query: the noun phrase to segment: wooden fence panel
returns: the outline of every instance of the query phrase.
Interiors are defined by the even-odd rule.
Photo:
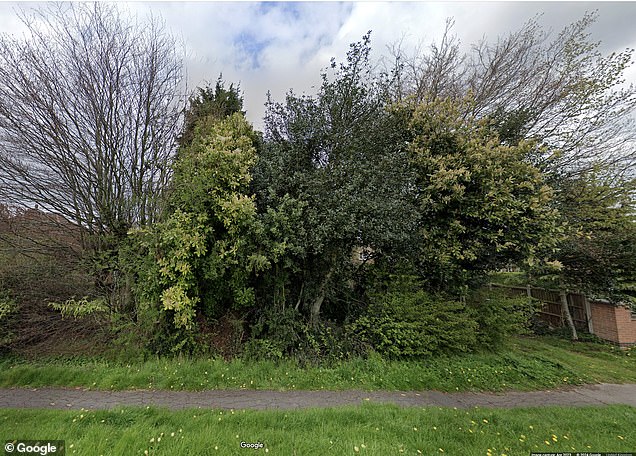
[[[568,301],[568,305],[575,327],[578,329],[588,330],[588,327],[585,306],[585,297],[583,294],[575,293],[568,293],[567,296]]]
[[[566,325],[565,318],[561,304],[559,291],[547,289],[530,287],[519,287],[497,284],[490,284],[493,287],[505,289],[509,295],[514,296],[528,295],[528,290],[530,290],[530,296],[536,299],[543,304],[542,308],[538,312],[540,318],[551,326],[556,327],[561,327]],[[576,329],[588,330],[585,306],[585,296],[577,293],[567,293],[568,306]]]

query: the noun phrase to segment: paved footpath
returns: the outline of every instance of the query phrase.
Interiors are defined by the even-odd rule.
[[[576,406],[620,404],[636,406],[636,384],[597,384],[571,388],[529,392],[481,393],[468,392],[450,393],[431,391],[390,392],[386,391],[279,391],[257,390],[213,390],[193,392],[183,391],[145,390],[121,391],[100,391],[77,388],[14,388],[0,389],[0,408],[91,409],[109,409],[125,406],[143,407],[148,406],[166,407],[170,409],[198,408],[231,409],[291,409],[315,407],[330,407],[359,404],[364,402],[389,403],[406,406],[428,407],[432,406],[466,408],[477,407],[494,407],[503,408],[549,406],[553,405]]]

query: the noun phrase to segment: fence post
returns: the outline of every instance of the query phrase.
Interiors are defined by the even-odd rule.
[[[594,331],[592,317],[591,307],[586,295],[585,294],[583,295],[584,299],[584,303],[587,320],[588,326],[588,331],[592,334],[594,334]]]
[[[562,309],[565,316],[568,324],[572,332],[572,340],[578,340],[578,336],[569,310],[568,302],[566,292],[560,289],[560,297]]]

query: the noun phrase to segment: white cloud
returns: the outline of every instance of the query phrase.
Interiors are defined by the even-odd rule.
[[[592,39],[602,41],[603,52],[621,50],[636,43],[636,2],[605,3],[555,2],[322,2],[291,3],[281,2],[264,3],[243,2],[133,2],[120,4],[132,13],[144,16],[150,12],[161,15],[169,28],[184,43],[190,89],[207,81],[213,83],[221,72],[227,82],[240,82],[245,94],[246,107],[250,120],[260,129],[266,93],[269,89],[275,99],[280,100],[291,87],[297,92],[313,92],[312,87],[320,83],[320,70],[328,65],[330,58],[344,59],[350,43],[359,40],[368,30],[372,30],[373,57],[386,53],[386,45],[403,39],[403,45],[411,48],[421,42],[425,45],[441,38],[447,16],[456,18],[454,30],[466,48],[484,35],[494,40],[497,36],[516,30],[537,13],[544,12],[540,22],[546,27],[558,30],[582,16],[586,10],[599,9],[599,21],[591,27]],[[13,34],[20,30],[19,22],[12,10],[16,3],[0,3],[0,29]],[[636,83],[636,70],[633,66],[625,73],[629,80]],[[30,2],[18,6],[31,7]]]

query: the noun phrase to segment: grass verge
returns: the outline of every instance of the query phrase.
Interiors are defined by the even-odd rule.
[[[45,360],[4,359],[0,364],[0,387],[19,386],[37,387],[50,386],[84,387],[96,389],[156,389],[179,390],[228,389],[273,389],[278,390],[311,389],[415,390],[470,391],[535,390],[567,385],[599,382],[618,383],[636,383],[636,356],[607,345],[584,342],[576,343],[551,337],[515,338],[506,350],[499,353],[480,353],[458,356],[434,358],[423,361],[387,361],[375,356],[365,360],[361,359],[345,361],[327,366],[300,366],[292,361],[271,362],[225,361],[220,359],[188,358],[158,358],[135,364],[128,364],[100,359],[57,358]]]
[[[458,455],[527,455],[534,451],[552,452],[633,451],[636,447],[636,408],[624,406],[571,408],[553,407],[506,410],[498,409],[472,409],[468,411],[437,408],[400,408],[388,405],[365,404],[359,407],[294,411],[237,411],[189,410],[174,412],[151,408],[145,409],[129,408],[112,411],[82,411],[0,410],[0,441],[16,439],[65,439],[67,455],[174,455],[247,454],[240,442],[264,444],[258,454],[358,454],[381,455],[393,454]]]

